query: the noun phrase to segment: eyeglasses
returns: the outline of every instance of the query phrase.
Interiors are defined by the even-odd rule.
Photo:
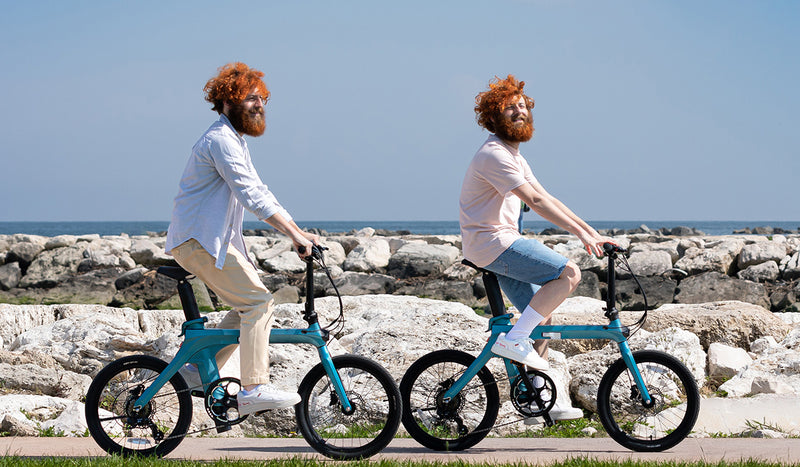
[[[251,103],[255,103],[256,101],[260,101],[262,105],[266,105],[268,101],[269,98],[267,97],[256,95],[248,95],[244,100],[244,102]]]

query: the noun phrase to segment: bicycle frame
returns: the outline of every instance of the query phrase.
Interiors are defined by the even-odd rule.
[[[178,289],[182,305],[187,321],[182,324],[181,336],[185,336],[178,352],[166,368],[145,390],[137,399],[134,405],[134,410],[141,410],[170,379],[187,363],[192,363],[197,365],[201,380],[205,384],[213,382],[220,378],[215,356],[222,348],[239,343],[240,331],[236,329],[205,329],[205,323],[209,318],[199,316],[198,308],[185,275],[179,281]],[[306,283],[307,297],[304,319],[310,324],[307,328],[287,328],[270,330],[269,344],[310,344],[317,348],[318,354],[325,371],[333,385],[344,411],[348,412],[352,410],[352,405],[347,396],[340,377],[336,370],[327,347],[328,332],[320,327],[314,310],[313,289],[313,262],[307,259]]]
[[[605,316],[609,319],[609,325],[538,325],[529,336],[534,340],[575,339],[604,339],[616,342],[624,361],[634,380],[645,405],[650,404],[652,400],[628,344],[629,329],[620,322],[615,305],[615,276],[614,261],[617,253],[611,252],[608,256],[608,296]],[[508,332],[512,326],[509,320],[513,317],[513,313],[506,313],[496,276],[492,272],[478,268],[483,274],[483,278],[493,315],[489,322],[490,335],[485,346],[475,360],[443,395],[444,401],[448,402],[464,388],[493,357],[501,358],[490,351],[500,333]],[[506,371],[510,381],[519,376],[519,371],[508,359],[503,358]]]

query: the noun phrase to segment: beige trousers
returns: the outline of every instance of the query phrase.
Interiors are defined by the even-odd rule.
[[[272,324],[273,312],[273,302],[272,295],[260,280],[256,269],[241,252],[232,246],[228,247],[225,262],[222,270],[215,268],[215,259],[196,240],[191,239],[170,251],[178,264],[201,280],[224,302],[234,308],[223,318],[218,327],[228,329],[241,329],[239,338],[241,383],[244,386],[267,383],[269,379],[268,367],[269,363],[268,351],[269,335]],[[232,345],[221,349],[216,356],[217,366],[222,368],[237,346]]]

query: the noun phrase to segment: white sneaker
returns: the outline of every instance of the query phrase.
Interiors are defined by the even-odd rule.
[[[535,369],[544,371],[549,369],[549,363],[544,359],[534,350],[532,341],[528,338],[524,338],[517,340],[513,340],[507,339],[505,333],[501,333],[490,350],[495,354],[524,364]]]
[[[282,391],[269,384],[262,384],[250,391],[240,390],[237,396],[238,410],[240,415],[244,415],[271,409],[285,408],[293,406],[300,402],[301,398],[298,393]]]
[[[184,379],[190,389],[194,389],[203,390],[202,386],[202,382],[199,373],[199,371],[196,365],[186,363],[178,372]]]
[[[570,420],[583,418],[584,415],[581,409],[570,406],[564,406],[557,402],[556,402],[549,412],[552,421]],[[524,425],[534,425],[544,423],[543,417],[529,417],[524,420]]]
[[[570,405],[560,405],[558,401],[557,401],[549,412],[550,417],[553,421],[578,419],[583,418],[584,414],[582,410],[578,408],[574,407]]]

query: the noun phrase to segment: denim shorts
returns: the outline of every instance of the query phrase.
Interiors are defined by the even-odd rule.
[[[502,290],[520,312],[525,309],[534,295],[544,284],[560,277],[568,261],[567,258],[557,253],[537,240],[525,238],[521,238],[516,241],[494,261],[483,269],[495,272]]]

